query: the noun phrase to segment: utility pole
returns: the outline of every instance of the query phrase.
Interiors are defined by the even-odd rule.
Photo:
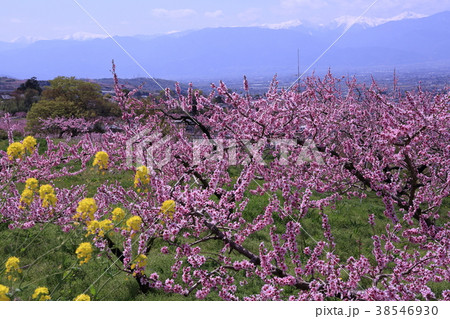
[[[301,91],[300,90],[299,84],[300,78],[300,62],[299,47],[297,50],[297,65],[298,63],[297,70],[298,68],[297,77],[297,92]]]

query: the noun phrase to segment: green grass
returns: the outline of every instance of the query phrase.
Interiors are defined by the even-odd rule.
[[[35,288],[39,286],[47,286],[54,300],[71,300],[79,294],[83,293],[87,289],[87,293],[93,296],[94,291],[89,288],[93,282],[100,278],[93,286],[97,291],[96,299],[104,298],[114,300],[129,300],[139,294],[138,285],[115,268],[104,258],[98,258],[94,256],[90,262],[80,267],[74,253],[79,244],[85,240],[82,234],[75,231],[63,233],[57,225],[46,224],[42,229],[36,227],[26,230],[8,230],[2,223],[0,234],[0,239],[2,246],[0,253],[0,259],[3,265],[9,256],[16,256],[20,258],[20,264],[24,268],[20,278],[12,284],[21,291],[19,295],[24,296],[31,296]],[[3,274],[0,280],[1,284],[12,286]]]
[[[69,176],[53,180],[56,187],[61,188],[68,188],[73,185],[85,185],[87,190],[87,197],[93,197],[96,193],[99,186],[107,182],[119,182],[123,187],[128,188],[132,187],[134,182],[134,174],[132,171],[128,171],[116,173],[99,174],[98,170],[89,165],[87,169],[80,174],[73,176]]]
[[[122,272],[103,256],[94,255],[90,262],[80,266],[75,255],[75,250],[81,242],[89,240],[80,227],[68,233],[63,233],[58,226],[49,224],[36,226],[26,230],[16,229],[11,231],[6,224],[0,224],[0,284],[11,286],[3,271],[4,262],[11,256],[18,256],[24,269],[22,277],[13,284],[21,290],[20,296],[31,296],[37,286],[47,286],[54,300],[71,300],[79,294],[86,292],[96,300],[195,300],[195,292],[186,297],[175,294],[168,294],[158,291],[151,291],[147,294],[142,294],[134,278]],[[372,193],[368,193],[365,199],[346,199],[338,202],[334,209],[328,208],[324,211],[329,217],[333,235],[336,241],[336,251],[342,261],[351,256],[358,257],[363,254],[370,257],[373,244],[370,236],[383,233],[387,220],[383,214],[384,206],[381,200]],[[97,170],[89,168],[80,175],[54,180],[55,185],[60,188],[83,184],[87,186],[87,196],[92,197],[100,185],[108,181],[117,181],[125,188],[133,187],[133,172],[128,172],[99,174]],[[301,221],[303,229],[298,239],[299,248],[314,247],[315,242],[323,239],[321,218],[317,210],[311,209]],[[167,244],[160,239],[156,239],[150,252],[147,274],[157,271],[163,281],[171,275],[172,255],[162,255],[159,249]],[[263,212],[270,199],[268,195],[258,196],[252,195],[247,191],[250,200],[243,214],[244,219],[250,221]],[[271,248],[268,228],[250,236],[244,243],[245,247],[257,254],[260,242],[264,241],[267,247]],[[258,293],[262,283],[260,279],[247,279],[250,284],[239,288],[239,280],[245,280],[243,271],[236,274],[236,283],[238,287],[238,296]],[[202,253],[212,256],[223,244],[219,241],[210,241],[202,244]],[[291,219],[282,219],[275,213],[274,218],[278,233],[284,232],[286,223]],[[441,216],[446,216],[450,209],[450,200],[446,199],[441,208]],[[434,291],[438,293],[447,288],[445,283],[437,283],[432,285]],[[376,214],[376,225],[373,229],[367,222],[369,214]],[[242,260],[242,256],[233,251],[229,256],[233,260]],[[217,292],[212,292],[206,300],[219,300]],[[111,238],[120,246],[120,235],[114,234]],[[206,262],[211,268],[216,265],[212,259]],[[252,182],[249,189],[255,189],[258,183]],[[240,170],[234,169],[231,173],[235,177]],[[0,149],[4,149],[4,141],[0,141]],[[285,294],[296,293],[287,288]],[[440,222],[448,221],[448,216]],[[175,248],[169,247],[172,254]],[[317,193],[313,198],[320,198]]]

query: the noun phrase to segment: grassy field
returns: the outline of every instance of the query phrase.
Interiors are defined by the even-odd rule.
[[[142,295],[134,278],[126,275],[107,258],[95,255],[89,263],[80,266],[74,252],[81,242],[86,241],[85,233],[80,227],[68,233],[62,232],[58,226],[49,224],[36,226],[27,230],[10,230],[7,224],[0,224],[0,284],[11,286],[3,272],[3,266],[8,257],[15,256],[20,258],[23,269],[22,278],[15,282],[14,286],[21,290],[20,295],[30,297],[37,286],[47,286],[54,300],[70,300],[82,293],[88,293],[95,300],[195,300],[195,293],[186,297],[154,291]],[[326,210],[337,245],[336,250],[342,261],[351,256],[359,257],[362,253],[370,257],[373,246],[371,235],[383,233],[387,219],[383,216],[384,206],[382,201],[371,193],[364,200],[354,199],[340,201],[334,210]],[[87,184],[88,196],[93,196],[98,186],[108,181],[118,181],[125,187],[133,187],[133,172],[99,174],[89,169],[80,175],[53,181],[57,187],[68,187],[72,185]],[[314,247],[316,241],[323,239],[320,216],[316,210],[310,210],[305,218],[300,221],[304,230],[298,240],[301,249],[308,246]],[[170,275],[172,256],[160,254],[160,248],[166,245],[158,238],[149,254],[147,273],[158,272],[163,280]],[[248,194],[250,201],[243,215],[246,220],[252,220],[263,211],[269,200],[268,195],[256,196]],[[261,240],[270,248],[269,228],[251,236],[245,241],[244,246],[257,254]],[[262,283],[257,278],[244,287],[238,287],[238,296],[258,293]],[[202,243],[202,253],[214,252],[223,245],[220,241]],[[284,232],[286,223],[290,220],[283,220],[274,215],[277,232]],[[450,200],[447,199],[441,207],[442,217],[450,210]],[[372,228],[367,222],[368,215],[373,213],[376,217],[376,227]],[[433,289],[438,293],[444,289],[448,289],[445,284],[436,284]],[[217,293],[212,292],[206,300],[219,300]],[[243,258],[233,252],[230,257],[237,260]],[[0,144],[0,149],[5,149],[7,144],[3,140]],[[205,264],[214,267],[214,261],[210,260]],[[286,295],[296,292],[288,289],[284,291]],[[237,283],[245,278],[237,276]],[[252,183],[250,188],[256,188],[256,183]],[[41,149],[45,148],[41,139]],[[344,279],[347,274],[341,273]]]

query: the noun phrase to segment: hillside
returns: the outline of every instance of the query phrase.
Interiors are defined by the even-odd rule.
[[[152,80],[147,78],[135,78],[133,79],[119,79],[120,84],[124,86],[124,88],[131,90],[138,88],[143,93],[158,92],[162,89]],[[0,92],[10,93],[16,90],[20,85],[26,81],[26,79],[17,79],[6,77],[0,77]],[[114,91],[114,81],[112,77],[108,78],[96,79],[82,79],[89,82],[96,83],[100,85],[103,92]],[[162,79],[154,79],[164,88],[168,88],[173,89],[175,86],[175,81],[166,80]],[[43,87],[49,85],[48,80],[40,80],[40,86]],[[187,84],[181,83],[180,84],[181,89],[184,90],[187,88]]]

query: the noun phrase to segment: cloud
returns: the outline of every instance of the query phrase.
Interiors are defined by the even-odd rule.
[[[156,17],[169,18],[184,18],[190,16],[195,15],[198,13],[194,10],[190,9],[185,9],[169,10],[161,8],[157,8],[152,10],[152,15]]]
[[[425,1],[421,0],[410,0],[406,1],[402,0],[381,0],[376,4],[378,7],[395,8],[401,8],[405,10],[415,9],[416,10],[420,8],[425,9],[423,8],[432,7],[430,8],[436,7],[443,6],[448,8],[450,4],[450,0],[429,0]]]
[[[22,20],[21,20],[17,18],[12,18],[11,17],[10,22],[13,23],[17,24],[22,23]]]
[[[260,18],[261,16],[261,9],[259,8],[251,8],[238,14],[238,18],[243,21],[250,22],[250,21],[254,21]]]
[[[289,10],[324,10],[320,12],[328,14],[339,14],[354,15],[362,12],[372,4],[375,0],[279,0],[279,4],[282,9]],[[429,0],[425,1],[421,0],[377,0],[368,13],[368,15],[374,12],[379,15],[381,13],[385,16],[400,13],[406,11],[411,11],[430,14],[432,13],[429,11],[438,12],[448,10],[450,9],[450,0]]]
[[[223,11],[221,10],[215,10],[217,11],[205,12],[204,14],[206,17],[211,18],[216,18],[223,17]]]
[[[321,0],[281,0],[281,7],[287,9],[297,8],[300,7],[304,7],[312,9],[319,9],[324,7],[328,5],[327,1]]]

